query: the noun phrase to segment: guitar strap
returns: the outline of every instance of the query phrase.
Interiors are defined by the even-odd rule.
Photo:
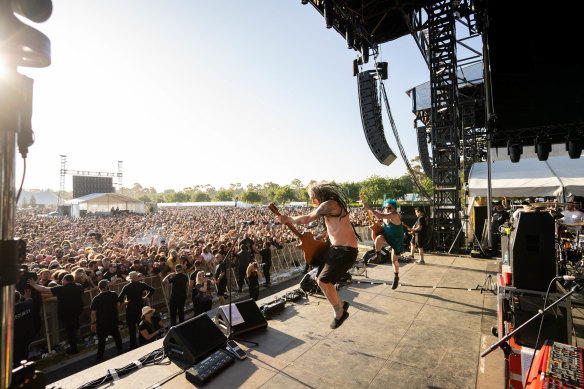
[[[362,238],[361,237],[357,232],[355,228],[354,222],[353,224],[351,221],[351,226],[353,230],[355,235],[359,241],[362,241]]]

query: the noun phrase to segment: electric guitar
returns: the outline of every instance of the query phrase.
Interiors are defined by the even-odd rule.
[[[381,225],[378,221],[374,221],[371,211],[367,210],[367,213],[372,224],[369,228],[372,230],[373,240],[382,233],[383,229]],[[360,198],[363,203],[365,202],[363,193],[360,193]]]
[[[311,232],[300,233],[291,223],[284,224],[298,237],[301,243],[297,246],[303,250],[306,263],[310,265],[317,265],[317,263],[324,255],[329,248],[329,244],[321,240],[316,240]],[[280,213],[274,204],[270,204],[268,207],[273,213],[279,216]]]

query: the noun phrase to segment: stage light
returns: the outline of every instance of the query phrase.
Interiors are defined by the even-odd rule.
[[[304,5],[308,3],[308,0],[301,0],[301,3]]]
[[[584,141],[583,140],[583,136],[578,134],[576,131],[571,131],[568,135],[566,141],[566,149],[570,158],[572,159],[576,159],[580,158],[582,151]]]
[[[354,38],[352,26],[348,25],[346,27],[345,35],[347,46],[348,49],[352,49],[353,47]]]
[[[357,76],[359,73],[359,64],[357,59],[356,59],[354,60],[353,61],[353,76]]]
[[[332,0],[326,0],[324,3],[324,11],[323,11],[325,23],[326,28],[332,28],[334,23],[334,4]]]
[[[523,149],[520,138],[519,137],[515,137],[509,139],[507,144],[508,154],[512,163],[516,163],[519,162],[522,152],[523,154]]]
[[[542,161],[546,161],[548,158],[549,154],[551,151],[551,145],[549,137],[548,137],[544,135],[536,137],[534,146],[534,150],[538,157],[538,160]]]
[[[15,13],[31,21],[39,23],[47,20],[50,16],[52,12],[52,0],[6,0],[0,2],[0,55],[2,55],[6,64],[10,66],[39,67],[45,67],[50,65],[50,41],[44,34],[37,30],[26,24],[15,16]]]

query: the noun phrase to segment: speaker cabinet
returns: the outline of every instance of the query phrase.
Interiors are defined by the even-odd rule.
[[[572,320],[571,315],[571,307],[569,301],[565,301],[558,304],[556,308],[549,311],[544,315],[542,327],[542,332],[540,335],[539,345],[540,347],[545,339],[550,339],[562,343],[571,344],[571,335],[572,331],[571,324]],[[511,299],[512,315],[512,323],[514,330],[523,324],[536,314],[544,307],[545,293],[521,293],[513,294]],[[534,348],[541,319],[537,319],[526,326],[514,336],[514,341],[519,345]],[[556,294],[551,294],[548,298],[547,306],[558,299],[562,295]]]
[[[241,316],[243,322],[232,326],[234,336],[252,331],[266,328],[268,324],[265,318],[259,309],[255,301],[250,299],[234,304]],[[219,307],[215,319],[216,324],[224,334],[229,335],[229,305]],[[235,311],[232,311],[233,323],[237,323]]]
[[[360,108],[363,127],[367,142],[371,150],[380,163],[388,166],[396,159],[396,155],[391,150],[386,140],[383,128],[381,110],[378,103],[377,94],[377,89],[376,80],[371,71],[365,71],[358,74],[359,94]]]
[[[207,314],[203,313],[178,325],[171,327],[163,342],[163,346],[166,353],[173,362],[180,362],[189,365],[193,365],[208,355],[224,345],[227,340],[226,336],[224,335]]]
[[[512,275],[512,285],[518,289],[522,289],[545,292],[550,282],[556,275],[556,264],[554,233],[554,219],[549,213],[539,212],[522,212],[511,235],[510,244]]]

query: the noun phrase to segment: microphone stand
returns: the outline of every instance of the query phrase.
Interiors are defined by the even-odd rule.
[[[580,285],[575,285],[571,290],[562,296],[556,301],[552,304],[546,307],[543,311],[539,309],[538,313],[525,322],[510,333],[491,346],[480,355],[481,357],[485,357],[493,351],[500,346],[506,354],[510,352],[510,346],[506,342],[513,336],[520,331],[529,324],[538,318],[542,316],[549,310],[570,296],[581,288]]]
[[[227,285],[229,293],[228,296],[228,302],[229,306],[228,315],[228,340],[237,340],[241,342],[244,342],[255,345],[256,347],[259,346],[259,343],[247,340],[234,337],[232,322],[232,271],[228,271],[232,269],[232,252],[238,241],[241,236],[241,234],[247,225],[252,223],[243,222],[237,236],[234,241],[232,245],[226,254],[226,259],[225,260],[229,265],[229,269],[227,269]]]

